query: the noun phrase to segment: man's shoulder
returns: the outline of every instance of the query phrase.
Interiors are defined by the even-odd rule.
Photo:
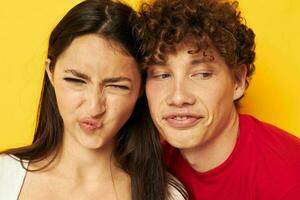
[[[273,125],[259,120],[249,115],[240,115],[240,127],[242,134],[246,135],[247,138],[250,143],[256,150],[262,156],[267,156],[266,160],[278,160],[278,162],[295,163],[300,169],[300,139],[293,135]]]
[[[247,143],[245,143],[248,149],[246,151],[248,156],[252,153],[252,163],[255,169],[255,173],[257,178],[257,186],[263,195],[276,195],[283,196],[283,194],[290,195],[294,187],[299,187],[300,181],[300,139],[293,135],[271,124],[261,121],[250,115],[240,115],[240,127],[243,131],[243,134],[247,134]],[[269,196],[266,196],[265,199],[270,199]],[[271,196],[275,199],[279,197]],[[270,190],[270,193],[266,192]]]
[[[294,135],[276,126],[266,122],[264,122],[250,115],[246,115],[242,114],[244,115],[240,115],[240,128],[243,132],[247,132],[252,138],[258,142],[274,143],[272,144],[274,145],[278,145],[282,147],[290,146],[296,150],[300,151],[300,139]]]

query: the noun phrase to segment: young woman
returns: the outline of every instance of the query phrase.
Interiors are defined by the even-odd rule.
[[[142,81],[135,57],[138,48],[131,30],[130,17],[135,17],[134,11],[126,5],[108,0],[87,0],[72,8],[58,24],[51,33],[48,50],[48,58],[45,65],[46,72],[44,78],[36,129],[32,145],[5,151],[0,158],[0,199],[10,200],[73,199],[143,200],[184,199],[180,189],[167,176],[164,171],[161,159],[159,138],[147,125],[149,120],[141,85]]]

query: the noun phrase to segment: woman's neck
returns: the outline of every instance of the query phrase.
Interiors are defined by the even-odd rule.
[[[54,159],[52,163],[44,169],[42,171],[58,177],[65,178],[82,184],[87,183],[96,182],[100,182],[110,180],[113,173],[117,173],[118,171],[122,171],[115,160],[113,155],[113,143],[107,144],[98,149],[87,148],[69,139],[63,139],[62,144],[55,156],[54,153],[45,159],[39,162],[30,164],[30,169],[37,169],[42,167],[49,163],[50,160]]]
[[[74,144],[74,142],[69,140],[63,140],[62,147],[55,161],[57,170],[64,173],[66,176],[73,177],[73,179],[83,182],[90,182],[94,180],[96,181],[100,179],[111,179],[111,174],[113,170],[114,172],[118,168],[113,155],[112,156],[113,150],[113,143],[109,143],[105,145],[98,149],[87,148],[83,146],[78,144]]]
[[[37,184],[35,188],[40,187],[42,192],[52,191],[63,196],[73,196],[80,199],[84,198],[87,199],[96,199],[91,197],[101,196],[104,199],[114,199],[118,200],[123,199],[131,199],[131,181],[129,175],[120,168],[119,167],[112,154],[113,150],[113,144],[108,145],[97,149],[91,149],[69,142],[63,142],[56,156],[54,154],[39,162],[31,162],[29,166],[30,169],[38,169],[48,164],[50,160],[54,158],[54,161],[46,168],[33,173],[28,173],[27,178],[28,185]],[[52,189],[50,190],[48,185],[50,185]],[[58,188],[64,188],[63,190]]]

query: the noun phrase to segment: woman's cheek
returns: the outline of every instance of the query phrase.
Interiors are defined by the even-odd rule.
[[[76,91],[65,88],[60,89],[62,90],[57,90],[56,93],[57,101],[59,109],[62,112],[73,113],[80,108],[80,104],[81,106],[83,102],[85,97],[84,93],[81,91]]]
[[[124,119],[128,119],[130,116],[135,106],[136,101],[137,99],[137,95],[134,96],[128,95],[120,97],[121,96],[115,96],[107,97],[106,101],[107,103],[107,110],[117,117],[119,116]]]

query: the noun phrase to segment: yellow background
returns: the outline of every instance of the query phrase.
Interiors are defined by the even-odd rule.
[[[1,93],[0,104],[0,150],[31,143],[35,123],[35,119],[43,72],[43,63],[46,55],[47,43],[50,32],[66,12],[76,4],[80,2],[79,0],[44,0],[8,1],[0,0],[0,89]],[[241,112],[252,114],[263,120],[274,124],[300,137],[300,119],[298,115],[300,111],[300,58],[299,54],[300,40],[300,1],[296,0],[240,0],[240,6],[249,26],[253,28],[256,34],[257,51],[256,72],[243,101]],[[136,7],[137,1],[133,0],[127,1]]]

